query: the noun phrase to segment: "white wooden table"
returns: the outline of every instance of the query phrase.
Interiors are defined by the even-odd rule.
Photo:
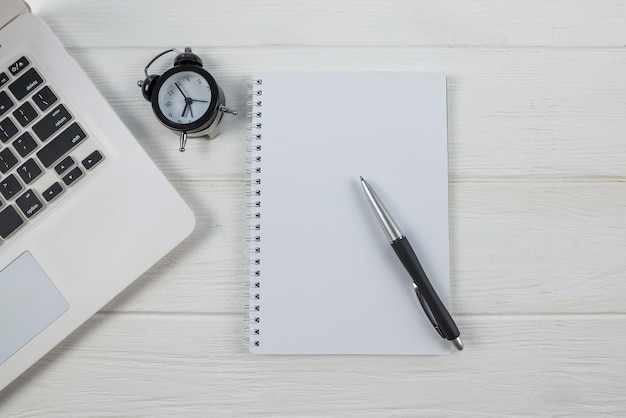
[[[626,7],[622,1],[599,0],[491,1],[330,0],[302,1],[32,0],[33,10],[49,23],[151,156],[193,208],[199,221],[194,235],[0,395],[0,417],[171,416],[569,416],[626,415],[626,48]],[[449,75],[449,130],[452,303],[467,349],[444,357],[293,356],[253,356],[243,344],[244,290],[248,260],[245,212],[247,82],[257,69],[442,71]],[[225,89],[228,104],[242,111],[238,118],[225,117],[221,135],[213,141],[190,140],[186,154],[177,152],[177,137],[159,125],[136,85],[148,60],[165,48],[192,46]],[[169,57],[153,69],[158,72],[169,66]]]

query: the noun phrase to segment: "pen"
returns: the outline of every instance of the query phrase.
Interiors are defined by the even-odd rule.
[[[458,350],[463,350],[463,343],[460,337],[460,333],[453,319],[433,288],[407,238],[401,231],[371,187],[364,178],[360,177],[361,184],[370,203],[394,251],[412,278],[414,290],[421,305],[430,321],[441,337],[451,341]]]

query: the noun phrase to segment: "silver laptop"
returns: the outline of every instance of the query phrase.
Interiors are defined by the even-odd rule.
[[[33,364],[191,233],[196,222],[192,212],[155,166],[46,24],[31,12],[22,0],[0,0],[0,390]]]

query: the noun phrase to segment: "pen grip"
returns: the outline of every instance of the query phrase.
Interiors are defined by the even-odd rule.
[[[417,286],[424,300],[427,304],[436,322],[444,337],[449,340],[453,340],[460,335],[459,331],[451,316],[433,288],[424,271],[407,238],[402,237],[390,243],[392,247]]]

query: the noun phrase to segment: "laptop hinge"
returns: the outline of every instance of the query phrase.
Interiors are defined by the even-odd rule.
[[[1,29],[13,20],[22,14],[30,12],[30,7],[25,1],[21,0],[1,0],[0,5],[0,29]]]

